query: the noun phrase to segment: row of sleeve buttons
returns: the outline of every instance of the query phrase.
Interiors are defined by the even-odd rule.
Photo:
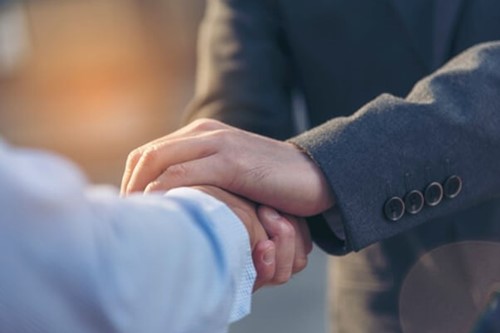
[[[445,180],[442,184],[438,182],[432,182],[424,189],[423,193],[418,190],[413,190],[407,193],[403,199],[397,196],[389,198],[384,205],[384,211],[386,218],[392,221],[398,221],[404,216],[405,212],[411,215],[415,215],[421,212],[425,205],[430,207],[434,207],[440,204],[444,198],[452,199],[458,196],[462,188],[462,181],[460,177],[456,175],[452,175]]]

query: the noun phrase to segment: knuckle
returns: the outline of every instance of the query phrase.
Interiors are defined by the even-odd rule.
[[[220,145],[225,145],[231,142],[231,139],[232,131],[227,129],[218,129],[211,132],[211,139],[213,140],[215,144]]]
[[[142,153],[141,158],[142,163],[147,165],[155,162],[158,156],[158,152],[157,149],[153,148],[149,148]]]
[[[308,262],[308,258],[304,256],[305,257],[300,257],[295,260],[294,263],[293,269],[293,273],[297,273],[303,270],[307,267]]]
[[[137,163],[140,159],[142,155],[142,151],[138,149],[135,149],[129,153],[127,157],[126,164],[126,165],[131,167],[133,165],[137,164]]]
[[[280,273],[276,274],[273,280],[273,283],[277,285],[281,285],[286,283],[290,280],[291,274],[292,273],[287,272],[285,273]]]
[[[279,231],[277,231],[280,236],[287,239],[294,239],[295,237],[295,229],[288,221],[284,220],[279,224],[278,230]]]
[[[208,118],[201,118],[196,120],[192,123],[192,125],[194,130],[205,131],[209,131],[217,129],[222,127],[222,123],[216,120]]]
[[[155,180],[157,181],[154,181],[149,184],[148,185],[145,190],[145,192],[151,192],[160,190],[162,186],[162,184],[160,180]]]
[[[166,169],[165,174],[168,177],[177,179],[181,179],[185,178],[188,174],[188,169],[185,164],[177,164],[172,166],[171,166]]]

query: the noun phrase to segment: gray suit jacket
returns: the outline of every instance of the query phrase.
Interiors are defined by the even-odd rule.
[[[465,240],[485,240],[500,241],[500,65],[500,43],[486,43],[461,53],[472,46],[489,41],[500,40],[500,2],[493,0],[458,0],[452,5],[442,5],[446,0],[435,0],[436,8],[422,6],[416,11],[410,6],[422,0],[404,2],[393,0],[211,0],[201,30],[199,71],[196,97],[190,107],[190,117],[213,117],[234,125],[276,138],[285,139],[294,135],[294,96],[297,92],[304,98],[312,130],[291,139],[306,150],[327,176],[335,195],[346,235],[346,240],[338,239],[323,218],[311,218],[310,225],[315,241],[328,252],[338,254],[364,250],[341,260],[340,281],[368,282],[378,287],[368,291],[338,285],[335,291],[344,304],[335,309],[338,326],[348,332],[398,332],[398,291],[409,269],[422,254],[443,244]],[[443,62],[460,55],[442,68]],[[455,196],[458,189],[457,178],[461,183],[461,191]]]

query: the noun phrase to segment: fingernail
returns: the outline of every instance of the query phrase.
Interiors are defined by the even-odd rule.
[[[271,250],[266,251],[263,256],[263,261],[266,265],[270,265],[273,264],[275,255],[274,250],[270,249]]]
[[[264,213],[267,217],[268,219],[273,220],[279,220],[281,217],[279,213],[276,210],[269,207],[265,207],[264,209]]]
[[[267,247],[267,249],[264,253],[262,257],[262,262],[263,260],[264,264],[269,265],[273,264],[276,256],[276,247],[275,249],[274,244],[271,240],[267,240],[264,244],[264,247]]]

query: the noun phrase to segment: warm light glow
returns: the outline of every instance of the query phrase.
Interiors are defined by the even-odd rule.
[[[171,4],[182,1],[148,2],[128,0],[76,1],[33,1],[5,7],[0,13],[9,20],[2,20],[0,35],[16,36],[10,43],[3,43],[1,48],[0,77],[0,133],[10,141],[19,144],[47,148],[63,153],[81,164],[94,180],[118,183],[122,166],[129,150],[151,139],[165,134],[176,127],[182,110],[191,95],[193,75],[196,26],[203,2],[199,0],[198,11],[192,10],[193,19],[189,21],[175,19],[182,7]],[[179,43],[180,30],[190,42]]]

